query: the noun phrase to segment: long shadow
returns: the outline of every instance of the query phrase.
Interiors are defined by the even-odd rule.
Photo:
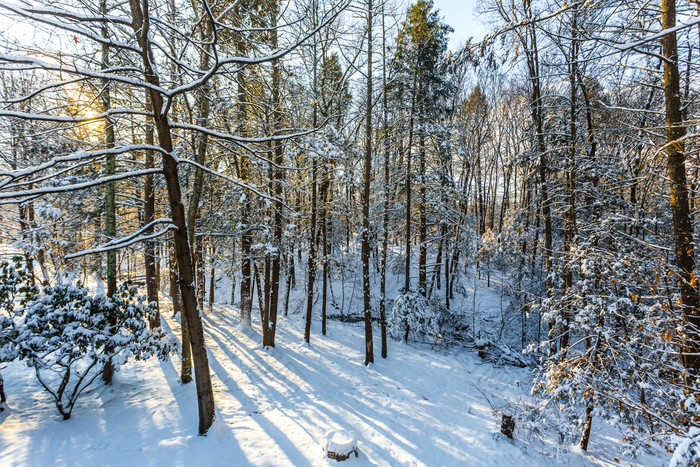
[[[299,386],[272,366],[255,352],[240,352],[247,357],[250,363],[244,362],[241,356],[237,355],[217,336],[210,334],[210,336],[217,344],[233,364],[243,371],[242,367],[251,367],[254,363],[259,372],[265,372],[278,381],[282,377],[299,389],[293,391],[295,395],[306,400],[306,405],[312,407],[321,415],[325,416],[325,423],[338,422],[338,415],[327,412],[318,405],[318,401],[314,401],[308,394],[306,389]],[[250,381],[267,396],[269,401],[273,402],[286,399],[286,395],[273,388],[260,377]],[[239,393],[244,392],[237,386],[231,386],[230,382],[233,378],[228,375],[225,369],[215,356],[211,356],[217,365],[216,374],[227,374],[226,379],[220,378],[225,385],[232,391]],[[284,406],[280,405],[276,408],[286,415],[290,421],[294,421],[308,436],[313,438],[314,434],[297,421],[300,414],[286,410]],[[225,333],[236,343],[238,348],[245,348],[236,336],[219,328],[219,333]],[[249,398],[248,399],[251,403],[249,412],[259,407]],[[294,373],[300,380],[305,381],[304,376]],[[351,429],[353,428],[343,423],[343,429]],[[318,425],[317,421],[310,420],[314,425]],[[257,372],[253,368],[251,372]],[[210,332],[212,327],[208,327]]]
[[[140,448],[157,445],[162,428],[155,427],[149,418],[140,416],[141,411],[145,410],[145,406],[136,411],[133,410],[135,400],[144,401],[142,385],[143,381],[139,379],[138,383],[131,382],[118,384],[113,387],[99,387],[84,396],[81,404],[77,407],[69,421],[58,421],[57,414],[41,423],[36,430],[28,430],[24,435],[31,441],[29,461],[31,465],[62,464],[67,463],[79,465],[97,465],[105,462],[103,449],[122,445],[120,433],[129,432],[131,440],[140,440],[135,444],[125,445],[123,451],[124,456],[138,457],[143,454]],[[50,410],[44,405],[43,414],[47,414]],[[103,405],[98,405],[101,400]]]
[[[215,322],[209,318],[205,317],[205,319],[209,325],[207,331],[208,336],[215,341],[220,348],[229,358],[234,365],[241,367],[236,361],[240,362],[244,366],[250,367],[255,375],[255,379],[248,374],[249,379],[253,382],[262,382],[261,378],[253,368],[253,363],[256,363],[256,367],[275,377],[277,382],[282,385],[288,390],[295,393],[304,390],[299,385],[265,361],[255,350],[248,347],[234,334],[230,331],[217,327]],[[229,338],[236,348],[241,349],[239,357],[223,340],[224,337]],[[250,365],[243,360],[244,357],[251,361]],[[215,332],[221,335],[221,337],[214,334]],[[281,396],[286,397],[285,395],[280,394]]]
[[[182,390],[184,385],[181,382],[180,375],[171,357],[166,360],[159,360],[159,364],[163,372],[165,378],[173,394],[179,410],[181,414],[186,413],[186,408],[182,406],[182,404],[177,396]],[[170,325],[166,319],[161,319],[162,327],[167,334],[173,336],[173,338],[177,339]]]
[[[349,394],[338,402],[349,414],[353,414],[373,428],[404,448],[408,452],[418,454],[416,446],[409,445],[397,439],[396,436],[410,434],[403,439],[409,439],[417,432],[422,432],[426,426],[430,425],[432,418],[430,413],[420,410],[421,418],[417,417],[415,411],[413,416],[398,412],[394,409],[383,409],[379,407],[371,407],[361,400],[359,391],[357,395]],[[378,373],[364,380],[365,386],[370,386],[385,387],[391,382],[397,386],[397,379]],[[403,423],[396,427],[379,427],[384,423],[375,418],[379,413],[389,420],[396,421],[410,419],[416,423],[410,424]],[[334,381],[331,386],[338,392],[342,392],[345,388]],[[455,452],[442,448],[441,450],[455,458],[455,462],[459,462]],[[415,379],[415,383],[419,387],[423,386],[423,379]],[[315,361],[311,364],[325,366],[323,361]],[[416,403],[406,399],[406,403],[415,407]],[[296,353],[292,351],[288,357],[294,359]],[[410,399],[418,399],[419,394],[414,394]],[[309,368],[301,362],[297,360],[305,368]],[[367,395],[364,399],[371,398],[371,395]],[[436,408],[435,403],[429,404]],[[436,425],[437,429],[443,428]]]
[[[434,408],[426,411],[416,407],[416,401],[420,404],[420,397],[425,394],[431,394],[434,390],[426,379],[418,374],[407,379],[405,372],[397,376],[394,371],[359,378],[363,386],[391,387],[391,385],[414,389],[415,393],[408,394],[402,403],[391,409],[383,409],[379,404],[371,406],[361,400],[371,400],[372,394],[348,394],[340,398],[340,407],[350,415],[354,416],[407,452],[417,457],[425,456],[427,449],[439,449],[459,463],[460,450],[432,444],[425,446],[426,437],[419,438],[419,447],[412,444],[408,439],[415,439],[415,434],[422,431],[426,426],[434,425],[438,433],[445,430],[445,426],[437,420],[433,420],[435,412],[441,410],[454,411],[454,401],[459,406],[469,406],[458,402],[476,402],[473,396],[463,391],[446,391],[449,395],[449,400],[437,403],[425,401]],[[342,382],[332,378],[326,378],[327,383],[322,394],[317,392],[319,388],[309,383],[308,377],[312,374],[327,375],[333,359],[342,359],[343,355],[337,347],[320,344],[316,349],[320,355],[310,358],[299,349],[279,346],[278,355],[272,356],[300,380],[305,382],[311,386],[311,393],[307,394],[308,389],[301,389],[299,404],[308,404],[318,416],[337,423],[346,416],[326,412],[319,402],[324,401],[333,393],[343,394],[348,389]],[[231,341],[227,346],[219,341],[222,349],[234,348],[243,350],[240,356],[228,353],[234,364],[239,361],[238,366],[247,365],[242,359],[256,360],[256,373],[265,370],[298,386],[289,376],[279,373],[257,353],[241,342],[236,335],[224,329],[221,324],[211,320],[209,329],[217,329],[219,335]],[[409,366],[424,365],[427,360],[433,361],[428,353],[404,355],[410,359]],[[317,426],[319,421],[290,410],[293,420],[304,419]],[[401,411],[402,406],[412,406],[418,410],[409,415]],[[224,322],[232,323],[232,319],[226,315],[219,315]],[[468,431],[470,426],[459,424],[459,428]],[[346,372],[354,369],[345,367],[340,370]],[[267,386],[264,380],[258,378],[260,384]],[[318,400],[313,399],[309,396],[316,396]],[[268,388],[258,387],[263,391]],[[404,438],[405,442],[396,438]],[[281,407],[282,412],[288,412]]]
[[[392,411],[380,411],[371,407],[349,394],[345,396],[353,398],[353,405],[344,400],[341,404],[350,415],[354,414],[360,420],[364,419],[368,425],[417,458],[420,454],[417,447],[395,438],[397,434],[408,440],[415,432],[403,426],[380,428],[377,420],[368,414],[383,414],[395,420],[407,416],[403,414],[398,414]],[[242,352],[252,361],[256,362],[258,370],[264,370],[268,373],[278,378],[283,378],[300,389],[294,392],[320,415],[324,415],[326,419],[342,425],[344,429],[352,430],[354,428],[346,423],[339,423],[339,414],[329,412],[322,408],[318,400],[313,400],[306,391],[272,366],[255,352]],[[217,327],[215,322],[209,318],[208,333],[231,361],[235,365],[241,369],[241,365],[249,366],[237,355],[217,336],[210,331]],[[283,400],[286,396],[268,385],[265,381],[259,378],[255,382],[257,387],[266,393],[271,400]],[[218,327],[218,333],[227,335],[238,348],[245,348],[238,338],[232,333]],[[286,349],[298,358],[294,358],[287,354],[283,355],[308,370],[309,366],[303,363],[295,351]],[[336,383],[331,383],[336,393],[342,394],[345,388]],[[301,381],[306,381],[306,377],[288,366],[286,368],[296,375]],[[292,420],[298,419],[300,414],[295,412],[288,416]],[[219,372],[227,373],[222,365],[217,361]],[[370,444],[381,450],[380,446],[364,439],[365,444]],[[308,421],[317,425],[317,421],[301,416]],[[312,363],[319,367],[324,367],[323,362]],[[231,390],[241,389],[225,383]],[[320,374],[326,374],[322,371],[317,370],[313,372]],[[304,429],[309,436],[313,436],[308,430]],[[278,408],[287,415],[283,407]],[[227,376],[228,381],[233,378]],[[327,398],[320,397],[321,401]],[[357,408],[363,406],[364,410]],[[252,407],[256,407],[253,403]]]
[[[312,465],[307,458],[287,436],[275,425],[261,414],[253,418],[253,419],[271,438],[281,448],[279,449],[289,457],[289,453],[294,453],[296,459],[290,459],[295,466]],[[256,403],[233,383],[233,378],[229,376],[225,379],[219,378],[228,389],[232,397],[237,398],[243,407],[257,408]],[[211,355],[210,365],[216,374],[227,375],[226,371],[215,355]],[[250,409],[249,413],[254,411]]]

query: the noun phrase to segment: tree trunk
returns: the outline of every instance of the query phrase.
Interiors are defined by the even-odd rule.
[[[195,238],[196,223],[199,213],[199,208],[203,186],[204,176],[203,170],[197,166],[195,170],[194,182],[188,208],[186,222],[188,249],[194,247],[193,253],[193,277],[190,283],[195,294],[197,315],[199,320],[199,313],[203,308],[203,287],[202,260],[202,238]],[[185,352],[191,352],[193,357],[195,353],[192,338],[192,333],[189,327],[191,321],[182,315],[181,319],[182,343],[182,350],[183,354],[181,370],[181,382],[186,384],[192,381],[191,370],[191,364],[186,364],[185,357]],[[210,105],[207,93],[209,86],[205,84],[200,91],[199,97],[198,124],[206,126],[210,110]],[[194,162],[201,165],[205,164],[209,136],[205,133],[200,135]],[[209,65],[209,46],[205,44],[201,59],[202,69],[207,69]],[[211,35],[211,22],[207,21],[207,34]],[[186,300],[183,292],[183,309]],[[180,280],[186,280],[181,273]],[[178,252],[178,265],[180,256]],[[207,363],[207,374],[209,369]]]
[[[261,321],[264,314],[265,314],[266,302],[264,295],[263,288],[261,282],[259,270],[256,262],[254,260],[253,264],[254,284],[257,291],[257,295],[258,301],[259,311],[261,315]]]
[[[241,263],[240,316],[240,328],[247,331],[251,329],[252,307],[252,280],[251,247],[253,242],[252,231],[250,226],[251,206],[250,194],[245,192],[241,208]],[[240,121],[239,126],[239,133],[244,137],[247,133],[247,116],[245,78],[245,73],[242,66],[237,73],[238,96]],[[240,161],[241,182],[248,183],[250,179],[250,159],[242,154]],[[239,40],[238,52],[243,57],[242,41]]]
[[[330,181],[329,180],[330,175],[328,168],[328,163],[324,161],[322,179],[320,188],[321,194],[321,210],[320,215],[323,262],[322,281],[322,307],[321,311],[322,325],[322,335],[326,336],[327,320],[327,297],[329,274],[329,257],[327,233],[327,212],[329,188]]]
[[[363,293],[363,300],[365,331],[365,356],[364,365],[374,362],[373,342],[371,316],[370,264],[370,222],[369,217],[371,182],[372,134],[372,86],[373,82],[372,75],[372,33],[373,11],[373,0],[367,0],[367,55],[367,82],[365,143],[364,172],[364,185],[362,205],[363,211],[362,249]]]
[[[197,303],[200,310],[204,310],[205,288],[206,275],[205,272],[204,249],[204,241],[202,236],[196,236],[194,242],[190,241],[190,245],[194,245],[195,275],[196,291]],[[188,229],[191,224],[188,223]]]
[[[275,166],[273,170],[274,176],[274,221],[273,234],[276,250],[272,259],[271,279],[268,310],[266,314],[267,320],[263,324],[263,346],[274,347],[278,310],[283,226],[283,214],[284,205],[282,201],[284,178],[284,173],[282,167],[284,160],[282,142],[278,140],[275,144],[274,153]],[[276,135],[280,133],[282,129],[281,81],[279,60],[274,60],[272,64],[272,78],[273,122]],[[280,3],[275,0],[272,15],[271,44],[274,50],[278,47],[277,17]]]
[[[567,185],[566,189],[569,200],[569,208],[565,214],[564,254],[573,254],[574,240],[576,233],[575,188],[575,172],[577,125],[577,71],[578,49],[579,45],[577,39],[578,28],[577,23],[577,17],[578,11],[574,9],[571,30],[572,38],[569,65],[570,105],[569,128],[569,168],[567,176]],[[562,362],[565,358],[569,343],[571,311],[568,303],[565,303],[562,312],[562,330],[560,340],[560,349]],[[573,286],[573,273],[570,260],[564,260],[563,278],[565,293]]]
[[[317,210],[317,186],[318,154],[314,154],[312,164],[312,180],[311,219],[309,231],[309,250],[308,269],[307,292],[307,301],[305,321],[305,332],[304,337],[307,344],[310,344],[311,325],[313,306],[313,298],[316,270],[316,261],[317,247],[316,232]],[[318,111],[317,104],[318,100],[317,77],[317,39],[314,35],[313,44],[313,66],[312,77],[313,99],[313,119],[312,124],[315,129],[317,127]],[[317,5],[313,4],[313,13],[314,26],[317,22],[316,16],[318,11]]]
[[[182,301],[181,294],[179,290],[179,277],[177,259],[177,255],[174,240],[170,240],[170,256],[169,260],[170,266],[170,284],[169,295],[170,293],[173,309],[173,318],[180,312],[181,334],[182,347],[181,350],[181,361],[180,378],[182,383],[186,384],[192,381],[192,357],[189,333],[187,322],[182,311]]]
[[[410,289],[411,241],[411,171],[413,136],[414,118],[416,103],[417,77],[414,77],[414,84],[412,94],[412,99],[409,123],[409,132],[406,159],[405,189],[406,193],[406,239],[405,262],[405,276],[404,289],[407,293]]]
[[[589,405],[586,409],[584,427],[583,426],[582,437],[580,442],[580,446],[583,451],[587,451],[590,438],[591,431],[592,425],[592,414],[593,406]]]
[[[6,395],[4,391],[4,380],[1,373],[0,374],[0,412],[4,410],[4,406],[2,405],[6,403]]]
[[[107,241],[112,241],[116,236],[116,213],[115,182],[111,181],[106,184],[105,213],[105,235]],[[116,293],[117,283],[117,254],[116,250],[107,251],[107,296],[111,297]],[[104,132],[105,149],[112,149],[115,145],[115,138],[114,121],[107,117]],[[102,110],[105,114],[111,109],[110,81],[103,78],[102,105]],[[114,175],[116,171],[116,158],[113,154],[106,157],[105,168],[105,175],[109,177]],[[105,383],[110,384],[115,370],[110,359],[106,363],[103,369],[102,378]],[[109,54],[110,49],[108,44],[102,44],[102,68],[107,70],[110,66]],[[102,26],[102,37],[109,38],[108,23],[104,22]],[[102,14],[107,15],[107,0],[101,0],[100,9]],[[106,349],[106,354],[111,354],[112,349]]]
[[[423,97],[425,90],[422,84],[419,87],[421,98],[421,102],[419,114],[420,129],[419,138],[419,262],[418,266],[419,272],[419,283],[418,287],[419,291],[423,296],[427,296],[427,234],[426,197],[426,185],[425,181],[426,165],[425,136],[425,120],[424,115],[425,111],[423,103]]]
[[[679,277],[683,315],[686,322],[685,332],[686,336],[682,349],[682,360],[685,367],[700,372],[700,312],[698,308],[698,298],[697,281],[694,271],[694,249],[692,220],[689,208],[685,161],[685,146],[683,140],[688,130],[682,120],[676,32],[663,35],[664,73],[665,108],[667,131],[667,143],[665,150],[668,160],[673,227],[676,249],[676,263],[680,270]],[[663,30],[676,27],[676,7],[675,0],[661,0]]]
[[[532,86],[530,107],[536,133],[535,138],[536,150],[539,159],[538,170],[541,194],[541,210],[544,227],[545,242],[544,242],[546,285],[547,296],[551,295],[551,283],[550,274],[552,266],[552,233],[551,210],[546,175],[547,171],[546,148],[544,129],[544,109],[542,101],[541,86],[539,71],[539,57],[537,47],[537,34],[535,24],[530,22],[527,29],[528,38],[523,38],[523,45],[526,51],[529,78]],[[550,332],[550,350],[553,355],[557,350],[557,342],[554,335],[554,324],[551,320],[549,324]],[[529,0],[527,6],[527,16],[531,20],[533,15]]]
[[[163,149],[162,161],[164,178],[168,193],[168,198],[172,221],[176,228],[173,235],[178,262],[180,289],[183,300],[183,321],[187,321],[192,348],[199,412],[199,434],[205,434],[212,425],[215,414],[215,405],[202,324],[195,297],[192,256],[188,239],[187,226],[177,165],[177,160],[174,156],[172,138],[167,114],[163,112],[169,107],[164,105],[163,96],[154,88],[160,86],[159,76],[153,68],[155,62],[149,37],[149,21],[148,1],[145,0],[141,6],[138,0],[129,0],[132,17],[132,25],[142,52],[145,80],[155,87],[149,89],[154,111],[154,119],[160,147]]]
[[[383,66],[382,70],[383,88],[383,111],[384,141],[384,196],[383,217],[382,240],[381,268],[380,287],[380,322],[381,344],[381,354],[382,358],[387,358],[387,334],[386,311],[386,279],[387,261],[389,214],[390,180],[389,166],[390,146],[389,136],[388,117],[387,77],[386,72],[386,54],[387,50],[384,5],[382,5],[382,50]]]
[[[215,296],[215,265],[214,260],[216,248],[212,246],[211,257],[210,282],[209,295],[209,309],[213,311],[213,307]]]
[[[231,254],[231,276],[232,282],[230,296],[230,304],[234,306],[235,300],[236,283],[235,268],[235,254],[236,248],[235,237],[232,237]]]
[[[158,296],[158,287],[155,248],[153,240],[147,240],[144,246],[144,255],[147,295],[149,303],[156,303],[155,314],[150,318],[149,323],[151,330],[160,327],[160,318]],[[143,224],[147,225],[153,221],[155,216],[155,202],[154,181],[153,175],[147,175],[144,184],[144,215]],[[146,145],[154,146],[154,131],[151,122],[147,120],[146,127]],[[145,168],[149,169],[154,167],[154,155],[152,150],[147,150],[145,156]],[[147,112],[152,113],[149,96],[146,95],[147,108]],[[153,226],[144,233],[147,235],[153,233]]]
[[[293,251],[288,254],[286,284],[284,306],[284,316],[288,316],[290,292],[293,287],[294,256]]]
[[[314,155],[314,159],[312,163],[312,209],[310,225],[309,251],[308,266],[307,295],[307,301],[305,323],[305,330],[304,339],[310,345],[311,322],[312,318],[314,287],[316,272],[316,227],[317,205],[316,197],[317,195],[317,155]],[[316,113],[314,109],[314,118]]]

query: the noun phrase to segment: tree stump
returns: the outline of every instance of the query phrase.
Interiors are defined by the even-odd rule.
[[[354,452],[355,457],[358,457],[358,438],[354,432],[339,430],[331,430],[324,435],[324,449],[327,458],[334,459],[339,462],[348,459]]]
[[[0,412],[4,411],[6,407],[6,398],[4,390],[4,382],[1,372],[0,374]]]
[[[512,415],[503,414],[502,418],[501,429],[501,433],[508,437],[509,439],[513,439],[513,433],[515,426],[515,422]]]

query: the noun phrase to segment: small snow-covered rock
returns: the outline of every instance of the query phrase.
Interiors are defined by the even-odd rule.
[[[326,453],[326,457],[340,461],[347,460],[353,452],[357,458],[358,454],[358,436],[353,432],[341,430],[329,430],[324,436],[323,446]]]

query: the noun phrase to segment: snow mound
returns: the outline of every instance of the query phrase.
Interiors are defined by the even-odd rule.
[[[687,435],[679,444],[674,452],[670,462],[669,467],[688,467],[696,465],[700,460],[700,429],[692,427]]]
[[[358,437],[354,432],[341,430],[329,430],[324,436],[324,449],[328,458],[336,459],[338,461],[347,460],[353,452],[357,458],[358,454]]]

